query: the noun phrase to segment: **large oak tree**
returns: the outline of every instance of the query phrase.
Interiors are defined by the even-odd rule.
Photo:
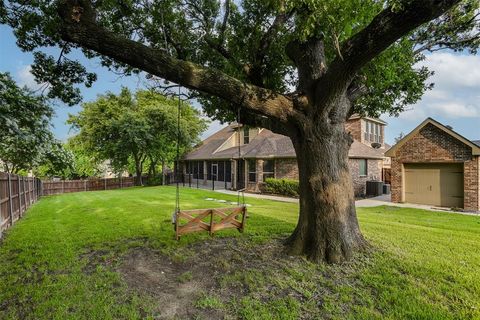
[[[1,11],[2,20],[14,28],[21,48],[35,52],[36,62],[32,70],[39,81],[49,82],[53,88],[49,94],[73,103],[79,100],[78,89],[72,85],[83,82],[90,85],[96,78],[81,65],[68,57],[73,48],[81,48],[88,57],[99,57],[104,65],[125,73],[144,71],[151,76],[181,84],[200,100],[208,114],[222,120],[231,120],[236,112],[240,111],[242,122],[254,126],[262,126],[291,137],[297,154],[300,179],[300,212],[298,225],[287,242],[291,252],[308,255],[312,260],[338,262],[350,257],[353,252],[365,245],[356,217],[351,177],[348,170],[347,157],[352,138],[344,128],[345,121],[354,112],[375,116],[383,112],[398,114],[408,105],[418,100],[428,87],[429,70],[414,67],[424,57],[423,52],[445,49],[477,51],[478,43],[478,0],[269,0],[265,1],[163,0],[94,0],[24,1],[6,1]],[[62,49],[58,57],[48,56],[40,50],[46,46],[56,46]]]

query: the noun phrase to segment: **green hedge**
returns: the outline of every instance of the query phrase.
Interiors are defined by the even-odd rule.
[[[294,197],[299,197],[299,182],[296,180],[287,179],[283,179],[267,178],[264,185],[264,192]]]

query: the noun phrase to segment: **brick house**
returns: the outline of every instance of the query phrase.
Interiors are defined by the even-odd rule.
[[[295,151],[290,138],[272,132],[264,128],[252,128],[236,124],[230,124],[209,137],[183,158],[183,170],[186,175],[187,182],[193,185],[211,186],[216,189],[220,188],[229,189],[246,189],[258,193],[263,182],[266,178],[285,178],[298,180],[298,170]],[[352,134],[354,141],[349,152],[349,162],[356,195],[360,196],[365,194],[365,185],[367,180],[381,180],[384,161],[384,152],[389,146],[384,143],[384,130],[386,123],[378,119],[355,116],[350,118],[346,125],[346,130]]]
[[[385,154],[391,158],[391,190],[393,202],[406,202],[424,204],[445,207],[463,208],[468,211],[480,211],[480,141],[471,141],[453,131],[451,127],[444,125],[430,118],[428,118],[390,149]]]

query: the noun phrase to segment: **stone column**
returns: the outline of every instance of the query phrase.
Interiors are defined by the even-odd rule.
[[[263,166],[264,160],[262,159],[257,159],[256,162],[256,191],[259,192],[261,191],[261,187],[263,183]]]
[[[263,166],[264,160],[262,159],[257,159],[256,162],[257,181],[257,184],[262,183],[263,183]]]

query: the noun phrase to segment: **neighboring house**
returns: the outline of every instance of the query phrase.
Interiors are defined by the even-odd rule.
[[[480,141],[471,141],[453,131],[451,127],[442,124],[430,118],[428,118],[390,149],[385,154],[391,158],[391,190],[393,202],[404,202],[424,204],[445,207],[463,208],[469,211],[480,211]]]
[[[290,138],[272,132],[263,128],[252,128],[236,124],[231,124],[206,139],[197,147],[184,157],[184,172],[187,176],[188,183],[211,186],[216,188],[235,189],[245,189],[258,192],[264,180],[270,177],[275,178],[285,178],[298,180],[298,170],[295,151]],[[352,116],[346,124],[346,130],[352,134],[354,141],[349,152],[349,162],[354,184],[356,196],[365,195],[365,185],[367,180],[381,180],[385,149],[384,136],[384,130],[386,123],[378,119]]]

